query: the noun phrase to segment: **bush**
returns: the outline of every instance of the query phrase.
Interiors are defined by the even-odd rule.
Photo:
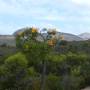
[[[47,77],[46,86],[46,90],[62,90],[61,85],[61,81],[60,77],[52,74],[49,74]]]
[[[1,90],[9,89],[14,88],[12,89],[17,88],[23,87],[23,85],[25,81],[25,79],[27,75],[27,67],[28,63],[25,57],[22,53],[18,53],[12,56],[8,57],[8,59],[6,59],[4,65],[3,64],[0,68],[0,80]]]

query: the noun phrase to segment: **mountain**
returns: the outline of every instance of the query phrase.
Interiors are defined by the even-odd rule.
[[[21,33],[25,31],[28,27],[24,28],[22,28],[15,31],[13,34],[15,36],[19,33]]]
[[[13,35],[0,35],[0,45],[5,45],[6,44],[8,46],[16,46],[15,38],[15,34],[16,36],[17,34],[22,32],[25,31],[25,28],[21,29],[20,29],[13,33]],[[57,38],[59,38],[61,34],[62,36],[63,34],[64,40],[69,41],[80,41],[84,40],[80,37],[69,33],[57,32],[56,35]],[[38,40],[42,41],[42,37],[39,35],[38,34],[37,40]],[[47,35],[47,33],[42,34],[45,38]]]
[[[12,35],[0,35],[0,45],[2,45],[13,46],[17,45],[15,43],[15,37]]]
[[[69,33],[57,32],[57,35],[55,36],[60,37],[58,36],[63,35],[64,39],[64,40],[69,41],[80,41],[84,40],[80,37]],[[12,35],[17,35],[17,34],[22,32],[25,31],[25,28],[21,29],[20,29],[13,33],[15,34]],[[45,37],[48,35],[45,33],[42,35]],[[40,35],[39,37],[38,35],[38,39],[41,39]]]
[[[78,37],[85,39],[83,40],[87,40],[90,39],[90,33],[86,32],[88,33],[83,33],[77,36],[80,36]]]
[[[58,36],[63,35],[64,36],[64,40],[69,41],[80,41],[84,40],[76,35],[68,33],[58,32],[57,36],[58,34]]]

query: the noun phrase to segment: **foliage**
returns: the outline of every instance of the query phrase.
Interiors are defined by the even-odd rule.
[[[62,90],[61,84],[61,80],[59,76],[56,76],[52,74],[49,74],[47,77],[46,90]]]
[[[41,90],[42,84],[42,74],[46,75],[45,76],[44,78],[45,90],[80,90],[84,87],[90,85],[90,43],[89,41],[70,42],[64,41],[60,41],[60,42],[54,38],[56,41],[53,46],[49,44],[48,45],[48,40],[50,40],[53,38],[45,39],[41,34],[41,36],[43,39],[43,41],[41,41],[37,40],[38,33],[39,34],[40,34],[36,28],[26,28],[28,29],[24,32],[18,34],[16,38],[16,42],[18,50],[18,52],[7,54],[7,56],[2,58],[0,62],[0,90],[10,90],[8,89],[14,90],[18,90],[16,89],[23,90]],[[52,37],[52,33],[54,36],[56,32],[54,31],[55,32],[49,32],[49,33]],[[44,74],[43,72],[44,70]]]
[[[4,65],[3,64],[0,68],[0,83],[1,87],[0,87],[2,90],[7,89],[16,88],[20,88],[20,86],[24,83],[24,79],[26,75],[27,71],[27,65],[28,63],[25,57],[22,53],[17,53],[16,55],[12,56],[11,56],[7,59],[5,60]]]

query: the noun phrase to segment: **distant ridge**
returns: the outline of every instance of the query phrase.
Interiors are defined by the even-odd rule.
[[[22,28],[24,29],[20,29],[13,33],[13,35],[0,35],[0,45],[7,44],[5,45],[12,46],[16,46],[15,38],[15,34],[16,35],[21,32],[25,31],[26,28]],[[61,35],[65,36],[64,37],[64,40],[69,41],[82,41],[83,40],[80,36],[74,35],[69,33],[57,32],[56,36],[59,37]],[[44,33],[43,36],[46,37],[47,35],[47,33]],[[39,40],[41,40],[41,37],[38,37]]]
[[[84,40],[80,37],[76,35],[68,33],[61,32],[57,32],[57,37],[60,37],[58,36],[63,35],[65,40],[70,41],[80,41]],[[25,28],[21,29],[20,29],[13,33],[13,35],[16,35],[21,32],[25,31]],[[46,34],[43,35],[46,36],[48,34],[44,35]]]
[[[78,35],[78,36],[84,39],[85,40],[86,40],[90,39],[90,33],[86,32],[84,33]]]
[[[16,46],[15,37],[12,35],[0,35],[0,45],[2,45],[6,44],[8,46]]]
[[[16,30],[13,34],[14,36],[21,32],[23,32],[27,29],[25,28],[20,29]]]
[[[58,32],[58,35],[63,35],[64,36],[64,40],[69,41],[82,41],[83,39],[76,35],[68,33],[60,32]]]

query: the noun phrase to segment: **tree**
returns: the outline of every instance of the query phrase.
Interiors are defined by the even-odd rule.
[[[42,83],[41,87],[41,90],[44,90],[45,86],[45,79],[46,69],[47,57],[48,55],[55,46],[56,42],[57,41],[55,36],[56,32],[55,30],[49,31],[47,32],[48,36],[47,34],[46,38],[43,36],[41,32],[42,32],[41,30],[40,33],[39,33],[37,28],[27,28],[25,31],[18,35],[17,35],[16,39],[17,45],[17,47],[21,48],[26,55],[27,52],[27,56],[28,54],[30,60],[34,61],[34,59],[36,63],[36,60],[39,60],[39,62],[42,62],[42,69],[43,67],[41,78],[41,85]],[[39,40],[38,37],[41,36],[41,37]],[[44,29],[42,30],[46,31],[46,29]]]
[[[0,66],[0,86],[1,84],[0,89],[4,90],[7,89],[19,89],[22,90],[20,89],[24,86],[24,82],[26,81],[24,81],[27,75],[27,70],[28,62],[25,56],[26,55],[23,55],[22,53],[18,53],[14,55],[9,57],[5,60],[4,65]],[[24,88],[23,90],[25,90]]]

